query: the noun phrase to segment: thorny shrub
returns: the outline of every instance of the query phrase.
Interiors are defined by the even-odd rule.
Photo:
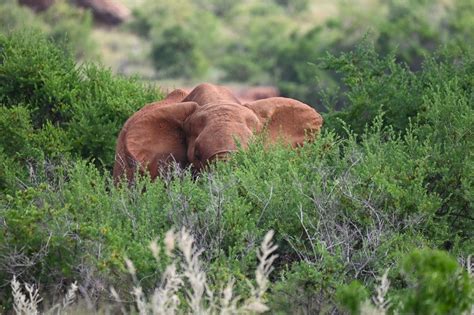
[[[213,283],[226,283],[234,277],[236,294],[242,296],[250,292],[245,282],[257,260],[254,250],[267,230],[274,230],[280,257],[275,261],[268,306],[283,312],[336,312],[339,308],[336,298],[338,288],[354,280],[371,290],[376,277],[419,247],[446,250],[456,257],[466,257],[473,251],[472,208],[472,135],[473,115],[472,88],[473,55],[471,50],[455,49],[442,51],[428,58],[419,73],[402,67],[392,60],[378,57],[370,45],[364,45],[357,51],[328,59],[352,84],[347,93],[347,109],[340,113],[325,114],[325,127],[317,140],[293,151],[281,145],[266,149],[259,138],[245,151],[236,152],[228,163],[218,163],[196,177],[188,170],[176,169],[171,175],[152,182],[146,177],[139,178],[133,186],[113,186],[110,174],[116,135],[126,118],[144,103],[160,98],[160,93],[133,80],[114,77],[110,72],[93,65],[77,66],[70,57],[39,34],[26,32],[0,37],[0,185],[0,299],[5,309],[13,304],[8,284],[15,274],[20,282],[41,283],[43,290],[55,297],[74,280],[92,303],[99,303],[112,284],[122,296],[132,284],[121,261],[124,255],[133,261],[144,292],[154,288],[166,266],[166,260],[158,264],[146,248],[149,242],[171,228],[185,228],[195,236],[197,246],[203,249],[202,263]],[[402,281],[389,274],[392,290],[401,292],[417,281]],[[404,104],[403,97],[419,92],[420,96],[406,99],[415,103]],[[357,65],[371,64],[375,67],[366,69]],[[340,125],[335,116],[347,120]]]

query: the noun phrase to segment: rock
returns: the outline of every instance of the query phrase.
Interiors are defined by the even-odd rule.
[[[33,10],[39,12],[39,11],[43,11],[49,8],[54,2],[54,0],[19,0],[20,5],[24,5],[29,7]]]
[[[127,19],[131,17],[131,11],[124,5],[118,1],[114,0],[75,0],[74,2],[78,5],[87,8],[91,10],[96,20],[102,23],[109,25],[116,25],[126,21]],[[47,10],[54,2],[54,0],[19,0],[19,4],[27,6],[37,12]]]
[[[236,91],[237,96],[241,102],[250,102],[258,100],[267,98],[280,96],[279,90],[275,87],[271,86],[257,86],[253,87],[249,87]]]
[[[114,25],[122,23],[126,21],[131,15],[131,11],[124,5],[118,1],[110,0],[76,0],[77,4],[83,7],[91,9],[92,12],[97,21],[110,25]]]

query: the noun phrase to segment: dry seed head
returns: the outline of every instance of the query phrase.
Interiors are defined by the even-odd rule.
[[[137,275],[136,274],[136,268],[134,266],[133,262],[129,259],[126,257],[125,256],[125,261],[128,272],[133,276]]]
[[[172,256],[172,253],[175,247],[175,238],[176,238],[175,234],[173,230],[169,230],[165,235],[164,243],[165,245],[166,254],[170,257]]]
[[[120,296],[119,295],[115,289],[114,287],[110,287],[110,291],[111,295],[116,302],[121,302]]]
[[[259,313],[263,313],[269,310],[269,309],[266,305],[259,301],[255,301],[248,304],[245,307],[245,309],[251,312]]]
[[[160,249],[158,245],[156,238],[155,240],[151,241],[149,245],[149,247],[154,257],[158,262],[159,260],[159,255]]]

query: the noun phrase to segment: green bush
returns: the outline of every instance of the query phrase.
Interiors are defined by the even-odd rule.
[[[215,277],[227,279],[230,275],[246,277],[255,263],[255,256],[249,254],[269,227],[275,229],[279,247],[281,279],[276,282],[271,304],[281,309],[307,309],[317,311],[334,308],[333,293],[343,283],[354,277],[370,285],[373,280],[370,276],[398,260],[397,251],[406,252],[423,245],[441,246],[446,238],[444,221],[435,221],[440,198],[426,190],[422,180],[427,175],[422,163],[429,153],[410,150],[412,144],[380,131],[372,131],[360,145],[354,140],[339,140],[326,133],[316,142],[296,151],[279,148],[266,151],[259,145],[254,145],[246,152],[238,152],[228,164],[218,164],[215,170],[193,179],[190,173],[176,173],[175,177],[151,183],[145,178],[134,187],[114,188],[109,174],[102,175],[95,166],[80,161],[54,166],[37,170],[36,176],[42,184],[6,197],[6,202],[0,205],[0,214],[6,225],[5,243],[10,245],[3,249],[1,257],[14,257],[15,244],[23,244],[26,257],[34,256],[45,251],[44,239],[51,235],[53,242],[48,244],[47,256],[48,266],[56,270],[44,269],[42,260],[23,273],[28,281],[41,278],[45,286],[53,285],[59,278],[82,279],[86,271],[112,284],[119,290],[127,285],[127,279],[115,275],[123,273],[122,258],[124,254],[134,261],[142,277],[149,279],[141,285],[150,287],[160,274],[155,270],[153,258],[146,254],[148,241],[172,227],[185,227],[195,235],[197,243],[205,249],[203,256],[211,270],[219,270]],[[299,295],[296,288],[302,286],[308,289]],[[62,258],[62,252],[70,253],[67,260]],[[8,265],[9,261],[3,261],[1,265]]]
[[[0,5],[0,33],[5,35],[11,32],[20,30],[33,29],[44,32],[58,45],[65,50],[71,51],[76,58],[89,58],[96,55],[95,44],[91,37],[93,23],[91,14],[83,9],[77,8],[65,1],[57,1],[46,11],[39,13],[35,13],[27,7],[19,5],[18,1],[14,0],[4,0]]]
[[[312,71],[305,62],[318,63],[328,52],[335,54],[352,51],[360,40],[369,32],[376,49],[381,55],[381,59],[393,59],[394,64],[399,64],[395,69],[390,68],[386,71],[402,71],[404,67],[414,70],[421,70],[423,61],[426,56],[443,46],[462,46],[469,48],[474,42],[471,31],[472,21],[466,17],[474,12],[474,7],[467,1],[458,1],[448,4],[441,1],[396,1],[388,0],[376,5],[364,5],[364,10],[360,10],[361,4],[355,3],[350,4],[344,3],[338,4],[339,14],[308,31],[295,33],[293,37],[282,42],[282,50],[276,50],[273,54],[278,61],[276,69],[273,76],[275,84],[280,88],[283,94],[301,99],[317,107],[316,101],[320,98],[320,89],[328,86],[341,85],[340,75],[327,70],[324,66]],[[396,88],[398,82],[382,82],[388,87]],[[316,75],[324,86],[319,86],[313,83]],[[368,64],[369,69],[375,70],[377,65]],[[356,64],[369,59],[355,59]],[[344,105],[338,104],[339,109]]]
[[[393,273],[393,277],[400,283],[400,287],[396,287],[386,278],[387,274],[382,277],[381,282],[377,287],[377,294],[373,297],[374,307],[367,297],[367,289],[358,282],[353,282],[349,285],[343,286],[338,290],[339,303],[353,314],[381,314],[390,313],[413,314],[464,314],[469,312],[474,304],[474,284],[468,273],[450,256],[442,251],[427,249],[418,249],[404,255],[397,265],[397,271]]]
[[[276,0],[275,2],[280,5],[284,7],[290,14],[300,13],[303,11],[308,10],[310,6],[310,1],[308,0],[292,0],[294,1],[286,0]]]
[[[146,87],[135,79],[129,79],[113,76],[110,70],[87,64],[80,66],[76,65],[72,56],[57,46],[38,31],[21,31],[7,35],[0,35],[0,102],[4,109],[11,109],[12,113],[20,111],[22,119],[21,123],[29,126],[22,133],[29,131],[28,137],[35,139],[16,143],[16,145],[25,144],[24,150],[38,150],[50,157],[67,152],[85,158],[93,158],[104,163],[107,167],[112,168],[116,137],[126,119],[135,111],[145,104],[160,98],[160,93],[150,87]],[[1,142],[5,145],[13,140],[6,133],[1,135]]]
[[[377,47],[386,54],[390,54],[393,51],[397,51],[397,59],[406,62],[413,69],[419,69],[424,56],[449,40],[448,36],[448,31],[442,23],[447,23],[448,18],[447,9],[441,2],[437,1],[418,0],[409,2],[403,2],[391,0],[387,2],[387,12],[386,20],[382,23],[378,25]]]
[[[53,41],[69,50],[73,53],[75,58],[84,59],[91,59],[91,57],[95,57],[97,53],[96,48],[96,44],[91,35],[92,34],[93,22],[92,13],[83,9],[78,8],[65,1],[57,1],[51,7],[39,16],[41,20],[48,25],[48,34]]]
[[[201,76],[207,70],[207,66],[205,57],[199,49],[197,44],[198,40],[198,34],[191,30],[184,29],[182,26],[178,25],[163,30],[158,34],[154,34],[152,45],[151,57],[154,65],[161,77],[194,77]]]
[[[344,85],[338,88],[334,93],[342,89],[343,93],[339,94],[339,99],[333,100],[337,104],[325,104],[329,107],[339,106],[343,109],[327,116],[327,124],[336,129],[340,135],[344,133],[344,124],[347,124],[349,128],[358,134],[363,133],[365,127],[374,120],[377,115],[383,112],[384,123],[394,128],[398,132],[406,130],[410,123],[410,119],[415,117],[422,107],[423,95],[426,84],[422,73],[414,73],[403,64],[396,62],[394,55],[383,57],[376,51],[371,41],[367,39],[353,51],[336,56],[328,54],[321,65],[323,69],[331,70],[341,74],[341,81]]]
[[[24,104],[31,111],[33,125],[40,128],[47,120],[57,124],[67,119],[62,115],[60,106],[69,100],[75,82],[80,80],[75,63],[68,53],[55,45],[38,31],[22,31],[18,36],[14,33],[10,35],[0,35],[0,45],[1,49],[0,62],[0,102],[5,106],[9,107]]]
[[[361,314],[361,306],[362,302],[368,298],[368,294],[367,290],[361,283],[357,281],[353,281],[348,285],[341,287],[337,292],[337,296],[339,303],[345,307],[351,314]]]
[[[220,41],[220,35],[219,31],[221,27],[216,16],[206,10],[204,6],[200,6],[194,2],[187,0],[180,0],[170,3],[151,1],[147,1],[139,8],[134,11],[135,21],[130,22],[130,28],[146,39],[151,42],[151,51],[150,58],[156,70],[157,76],[161,78],[175,77],[188,79],[200,77],[207,73],[209,65],[215,56],[222,52],[216,48]]]
[[[308,65],[308,63],[316,63],[329,52],[335,54],[352,51],[357,43],[369,32],[373,39],[376,50],[385,58],[390,56],[397,62],[405,63],[409,70],[420,70],[425,56],[444,46],[471,45],[474,41],[471,30],[474,8],[470,0],[450,1],[428,1],[424,0],[408,1],[388,0],[368,3],[363,1],[310,3],[306,0],[290,1],[283,0],[263,1],[250,0],[240,3],[225,0],[203,1],[180,0],[170,3],[147,1],[134,11],[135,18],[129,27],[150,42],[153,48],[150,56],[160,78],[168,76],[190,79],[206,76],[207,80],[221,80],[261,85],[270,84],[277,86],[283,95],[299,99],[322,110],[318,104],[322,88],[337,86],[341,84],[339,75],[327,70]],[[321,83],[317,85],[314,79],[317,75]]]
[[[226,21],[231,29],[229,32],[232,34],[224,43],[225,53],[220,59],[219,66],[224,72],[224,80],[248,82],[254,84],[260,84],[263,82],[269,82],[272,75],[272,71],[279,71],[281,66],[277,64],[276,56],[276,51],[280,50],[280,47],[289,41],[289,34],[296,29],[296,23],[284,14],[282,9],[279,6],[266,3],[255,2],[250,4],[241,4],[236,6],[233,11],[234,16]],[[242,37],[240,34],[246,34]]]
[[[17,1],[13,0],[3,0],[0,4],[0,24],[1,28],[0,32],[2,33],[20,29],[28,27],[33,28],[40,28],[45,26],[39,19],[36,19],[34,13],[30,10],[26,8],[19,5]]]
[[[399,301],[402,313],[419,314],[460,314],[470,310],[474,302],[474,286],[467,272],[460,267],[456,261],[445,253],[440,251],[420,250],[413,252],[406,256],[401,265],[401,271],[407,283],[407,290],[403,292]]]
[[[230,161],[213,165],[209,171],[193,175],[191,171],[176,169],[169,175],[152,182],[146,177],[140,177],[134,185],[114,186],[110,173],[104,170],[100,161],[109,169],[113,162],[115,139],[126,118],[145,103],[161,98],[158,92],[131,79],[118,77],[92,64],[77,66],[72,58],[39,33],[22,32],[0,36],[0,227],[0,282],[9,282],[15,273],[21,281],[42,283],[46,291],[78,279],[93,296],[102,296],[101,288],[112,285],[125,296],[131,283],[125,272],[123,257],[127,255],[135,264],[144,290],[155,287],[165,264],[158,266],[147,248],[149,241],[169,230],[184,227],[194,235],[198,247],[203,249],[204,268],[220,283],[235,277],[235,293],[249,291],[245,281],[253,271],[257,258],[254,249],[268,230],[274,230],[279,254],[268,300],[276,311],[300,313],[340,311],[338,300],[355,313],[363,308],[356,301],[367,297],[364,288],[372,289],[376,283],[373,275],[381,274],[390,266],[403,266],[391,273],[393,291],[386,296],[408,311],[418,311],[421,306],[444,311],[456,302],[463,311],[472,299],[472,286],[447,255],[436,252],[414,254],[418,248],[447,249],[453,256],[466,257],[474,248],[472,233],[472,135],[472,50],[452,47],[432,56],[424,62],[422,71],[414,72],[390,58],[380,57],[370,45],[363,44],[357,51],[327,58],[326,65],[337,70],[347,86],[341,97],[345,104],[345,111],[325,115],[325,125],[317,140],[293,151],[281,145],[265,149],[262,139],[256,139],[246,151],[235,152]],[[430,300],[454,286],[460,290],[436,304]],[[6,289],[0,289],[0,299],[5,306],[10,296]],[[414,288],[419,298],[417,304],[405,294]],[[432,266],[423,271],[421,265]]]
[[[452,50],[442,50],[424,62],[422,71],[414,72],[395,62],[393,58],[381,58],[372,47],[363,45],[356,51],[338,57],[330,56],[326,59],[326,66],[343,74],[342,79],[347,85],[347,90],[343,95],[344,109],[325,116],[326,127],[333,128],[344,136],[346,127],[358,133],[364,133],[364,129],[378,114],[383,112],[382,123],[400,133],[406,133],[405,138],[413,154],[417,150],[430,157],[412,169],[419,173],[421,168],[427,170],[422,184],[428,191],[441,197],[442,202],[436,212],[441,217],[449,219],[451,237],[445,244],[449,249],[457,240],[458,236],[465,240],[473,236],[467,225],[472,224],[472,184],[471,175],[473,166],[466,152],[473,152],[472,141],[473,135],[469,126],[473,124],[474,110],[472,103],[472,74],[474,65],[472,47]],[[413,181],[413,176],[408,176],[409,181]]]

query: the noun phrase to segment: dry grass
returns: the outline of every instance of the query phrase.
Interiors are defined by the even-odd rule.
[[[169,231],[164,238],[165,249],[161,250],[156,241],[150,244],[150,249],[158,263],[162,254],[170,258],[172,262],[168,265],[162,276],[161,283],[150,296],[146,296],[138,282],[136,271],[132,261],[125,259],[126,266],[136,285],[131,292],[134,298],[134,305],[127,311],[125,304],[121,299],[115,289],[111,288],[110,294],[115,300],[120,311],[124,314],[131,313],[160,315],[177,314],[256,314],[265,312],[269,310],[265,303],[264,295],[268,287],[268,278],[273,269],[272,264],[277,257],[274,253],[277,247],[271,241],[273,234],[272,230],[266,234],[257,255],[260,262],[255,273],[255,286],[249,280],[250,296],[245,298],[233,293],[233,280],[224,285],[215,284],[211,287],[221,287],[218,292],[211,290],[200,260],[201,251],[196,247],[194,238],[183,228],[180,232]],[[14,276],[11,283],[15,312],[22,315],[39,314],[42,300],[37,289],[34,285],[24,284],[24,289]],[[61,314],[70,313],[81,314],[94,312],[90,309],[86,310],[78,304],[76,310],[73,305],[77,298],[76,294],[78,287],[74,282],[61,302],[44,311],[45,314]]]
[[[21,284],[14,277],[11,283],[12,293],[14,301],[14,310],[16,314],[23,315],[31,315],[40,314],[40,303],[42,299],[39,294],[39,290],[34,285],[24,284],[24,289],[27,293],[26,295],[22,289]],[[46,313],[49,314],[62,314],[66,313],[76,300],[76,294],[78,287],[76,283],[72,283],[61,303],[58,303],[51,307]]]

